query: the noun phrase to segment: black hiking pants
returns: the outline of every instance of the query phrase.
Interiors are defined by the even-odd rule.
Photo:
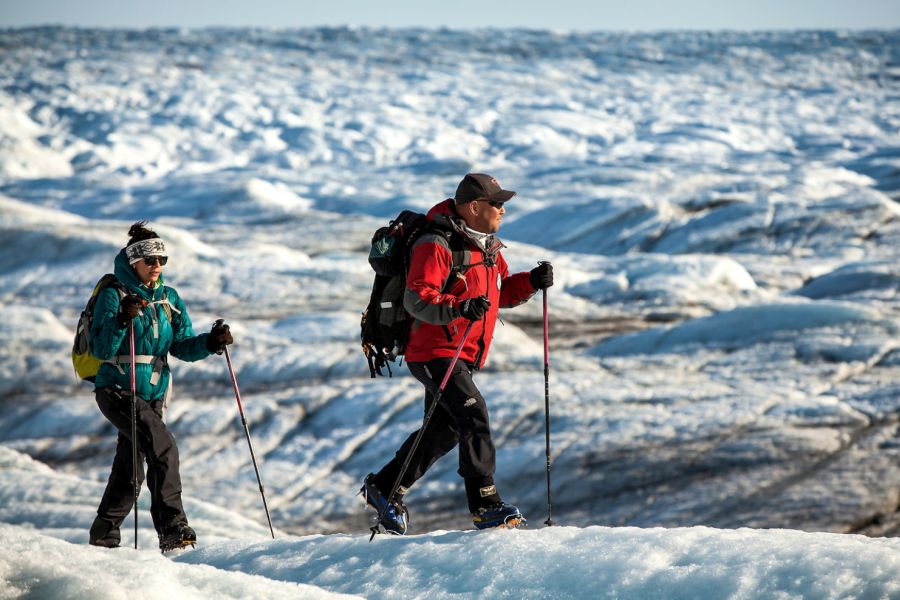
[[[155,529],[161,534],[178,524],[187,522],[181,499],[182,489],[179,470],[179,457],[175,439],[162,420],[162,400],[147,402],[138,397],[136,430],[139,444],[139,454],[137,478],[138,486],[144,481],[144,461],[147,465],[147,481],[151,496],[151,516]],[[132,430],[132,409],[130,393],[110,387],[96,389],[95,393],[98,406],[103,415],[118,429],[118,441],[108,482],[98,509],[98,517],[110,523],[112,529],[117,530],[134,505],[133,464],[131,436]]]
[[[493,482],[496,459],[495,447],[492,440],[486,403],[472,379],[472,367],[458,360],[428,424],[418,447],[413,454],[409,467],[401,480],[401,493],[421,477],[436,460],[458,445],[459,461],[458,472],[465,480],[469,510],[473,513],[500,500]],[[424,402],[425,414],[432,404],[451,361],[448,357],[429,361],[408,363],[409,371],[424,385],[426,392]],[[389,493],[419,431],[411,434],[402,445],[392,460],[376,474],[375,485],[385,496]]]

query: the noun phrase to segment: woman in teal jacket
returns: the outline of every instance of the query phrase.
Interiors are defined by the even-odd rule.
[[[176,442],[163,419],[171,388],[171,375],[167,360],[168,353],[184,361],[198,361],[221,351],[234,341],[227,325],[216,325],[209,334],[195,335],[189,315],[178,293],[163,283],[162,270],[168,259],[164,242],[141,221],[130,227],[128,245],[115,257],[114,272],[120,285],[104,289],[97,298],[91,328],[91,352],[104,361],[95,379],[96,401],[102,413],[118,430],[118,442],[109,479],[90,533],[90,544],[114,548],[120,544],[120,526],[134,505],[134,466],[131,441],[132,421],[129,326],[134,325],[138,448],[147,465],[147,480],[151,495],[151,517],[163,550],[194,543],[197,535],[188,524],[181,498],[182,491]],[[144,480],[143,464],[138,460],[136,476],[138,487]]]

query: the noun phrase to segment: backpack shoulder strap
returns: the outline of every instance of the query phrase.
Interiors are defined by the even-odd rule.
[[[127,287],[117,279],[111,283],[110,287],[112,287],[118,292],[120,301],[129,294]]]
[[[466,247],[466,243],[463,237],[457,233],[440,227],[428,226],[425,231],[441,236],[446,242],[451,254],[451,268],[441,292],[445,293],[450,289],[457,278],[464,277],[465,273],[472,265],[465,263],[466,259],[470,254]]]
[[[466,256],[470,254],[466,248],[466,243],[462,236],[454,232],[449,232],[448,242],[452,257],[452,267],[451,272],[457,272],[464,273],[471,265],[465,263]]]
[[[163,295],[161,303],[165,314],[170,323],[174,322],[173,321],[173,311],[181,313],[170,303],[168,296],[168,288],[164,288]]]
[[[168,292],[171,288],[168,286],[164,286],[162,297],[161,299],[150,302],[151,305],[161,305],[164,313],[168,321],[174,324],[173,317],[173,313],[180,315],[181,311],[173,305],[169,298]]]
[[[101,277],[101,279],[96,284],[90,300],[91,306],[102,291],[108,288],[112,288],[116,290],[120,301],[129,293],[125,285],[117,279],[115,275],[111,273],[107,273]]]
[[[465,240],[461,235],[454,231],[449,230],[445,228],[436,226],[432,223],[422,228],[417,238],[427,234],[432,234],[437,235],[444,239],[448,248],[453,255],[453,261],[454,265],[464,262],[464,254],[467,253]]]

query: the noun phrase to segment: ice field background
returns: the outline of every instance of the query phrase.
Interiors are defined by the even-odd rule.
[[[570,33],[531,30],[319,29],[102,30],[35,28],[0,30],[0,519],[2,596],[124,597],[124,573],[137,574],[144,594],[283,596],[441,597],[485,593],[523,597],[578,597],[595,582],[601,597],[766,597],[888,597],[897,594],[900,489],[898,303],[900,220],[900,33],[893,31]],[[471,531],[454,452],[439,461],[407,497],[414,537],[367,542],[370,517],[355,494],[367,472],[378,469],[422,418],[421,387],[400,367],[395,378],[371,380],[358,341],[359,319],[373,279],[365,257],[371,232],[404,208],[424,211],[448,196],[466,171],[487,171],[517,193],[499,230],[512,271],[553,261],[556,284],[550,289],[553,516],[559,528],[547,528],[541,298],[502,314],[486,369],[475,378],[489,405],[497,446],[499,491],[530,518],[528,531]],[[182,295],[198,333],[224,317],[234,332],[233,358],[277,536],[272,542],[223,358],[188,364],[172,360],[176,389],[168,420],[179,442],[187,512],[201,545],[170,560],[157,555],[152,528],[140,530],[141,551],[104,552],[84,545],[111,461],[116,436],[93,402],[90,384],[76,383],[68,356],[77,315],[137,219],[147,219],[172,248],[164,279]],[[139,506],[149,525],[146,492]]]

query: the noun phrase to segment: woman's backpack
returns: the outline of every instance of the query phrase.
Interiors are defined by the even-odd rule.
[[[104,361],[96,357],[91,353],[90,338],[94,307],[100,292],[107,288],[112,287],[118,291],[120,300],[128,294],[124,285],[112,274],[108,273],[103,276],[95,286],[85,308],[81,313],[76,329],[72,352],[72,360],[75,373],[80,379],[93,382],[101,366]]]

